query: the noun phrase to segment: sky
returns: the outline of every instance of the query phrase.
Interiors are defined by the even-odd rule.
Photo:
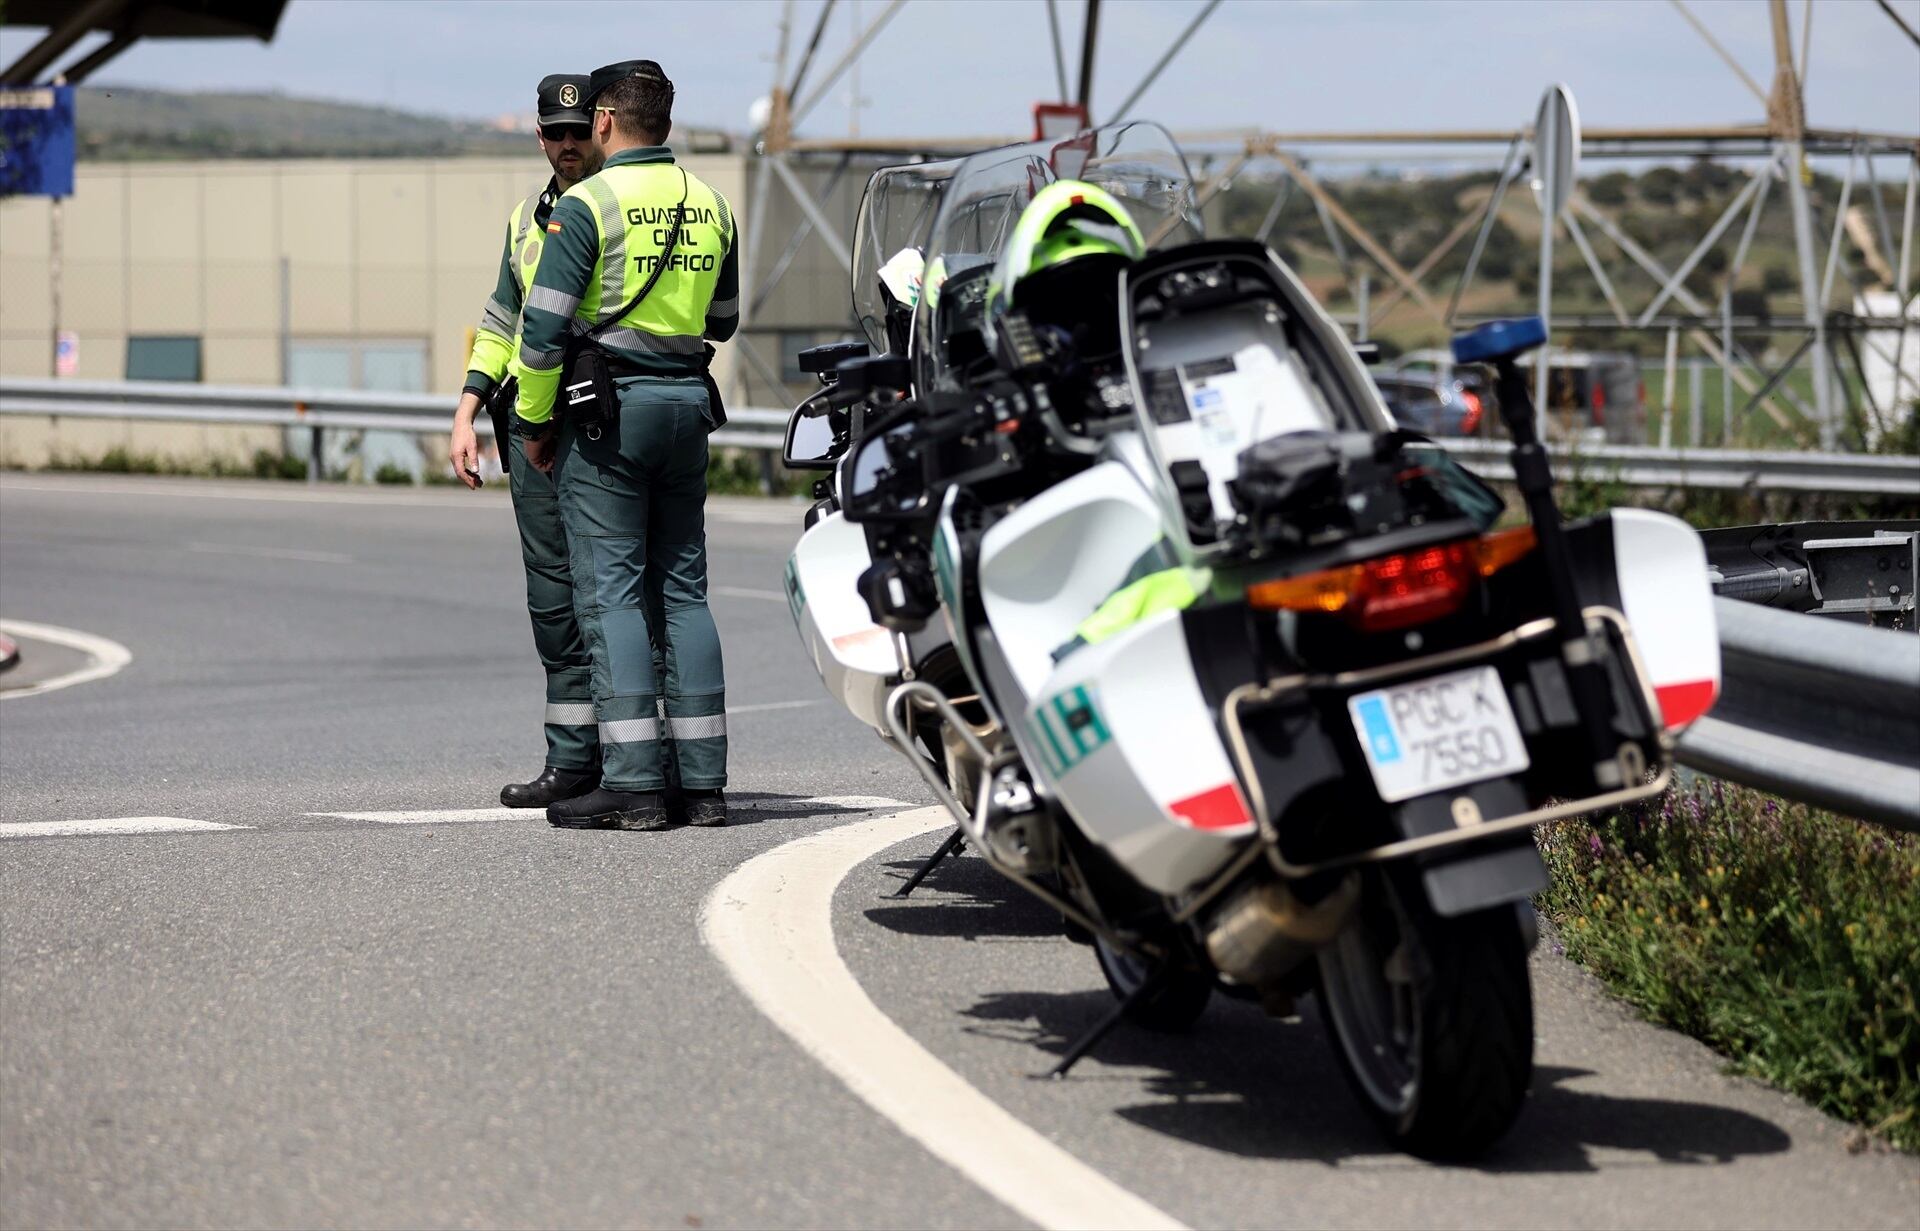
[[[1543,87],[1558,81],[1572,87],[1585,126],[1757,122],[1764,108],[1667,0],[1224,0],[1133,111],[1175,129],[1262,127],[1276,130],[1519,127],[1529,123]],[[142,42],[91,82],[208,91],[270,90],[473,119],[530,113],[538,77],[626,57],[656,58],[676,81],[680,123],[742,132],[753,102],[768,92],[783,9],[792,9],[796,57],[819,12],[821,0],[676,0],[291,0],[274,41]],[[1031,104],[1058,94],[1045,7],[1039,0],[911,0],[880,33],[859,63],[857,116],[849,76],[801,124],[802,136],[909,135],[1019,135],[1031,126]],[[1904,132],[1920,131],[1920,52],[1873,0],[1817,0],[1806,92],[1811,124]],[[1201,0],[1107,0],[1101,11],[1093,112],[1103,122],[1199,10]],[[1772,47],[1767,5],[1760,0],[1691,0],[1691,9],[1763,88],[1771,81]],[[840,0],[823,38],[812,81],[884,7],[882,0]],[[1071,80],[1085,0],[1059,0]],[[12,29],[0,35],[0,61],[11,62],[39,33]],[[1920,29],[1920,0],[1892,0],[1909,24]],[[1788,0],[1794,40],[1799,43],[1804,0]]]

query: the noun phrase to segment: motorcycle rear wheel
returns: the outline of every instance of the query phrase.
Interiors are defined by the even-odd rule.
[[[1125,1015],[1127,1021],[1156,1032],[1179,1033],[1190,1029],[1205,1010],[1213,990],[1212,978],[1208,973],[1177,966],[1162,972],[1159,988],[1131,1005]],[[1113,947],[1095,934],[1092,943],[1102,971],[1115,998],[1123,1001],[1135,992],[1151,973],[1151,967],[1142,959]]]
[[[1367,871],[1360,908],[1339,937],[1319,953],[1320,1005],[1333,1048],[1347,1079],[1369,1113],[1398,1147],[1421,1157],[1458,1160],[1481,1156],[1511,1127],[1526,1099],[1532,1078],[1533,1022],[1526,944],[1515,909],[1507,905],[1451,919],[1435,914],[1413,869]]]

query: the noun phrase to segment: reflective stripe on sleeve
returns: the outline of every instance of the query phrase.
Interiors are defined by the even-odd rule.
[[[600,740],[604,744],[643,743],[658,739],[659,723],[657,718],[648,717],[599,723]]]
[[[519,350],[519,362],[526,368],[544,371],[558,368],[564,354],[562,350],[544,351],[533,351],[523,340]]]
[[[513,337],[516,332],[517,321],[513,314],[490,297],[484,307],[479,329],[488,330],[509,338]]]
[[[707,308],[706,315],[710,317],[721,317],[737,315],[739,306],[739,297],[736,295],[724,300],[713,300]]]
[[[572,703],[548,702],[545,707],[544,721],[549,724],[575,726],[592,726],[596,724],[596,717],[593,703]]]
[[[721,737],[726,736],[726,725],[725,714],[720,715],[683,717],[668,717],[667,722],[668,735],[675,740],[688,740]]]
[[[612,189],[604,180],[595,177],[583,182],[587,194],[592,197],[598,216],[601,234],[600,312],[608,315],[624,304],[626,227],[619,201]]]
[[[572,318],[580,303],[580,297],[547,287],[535,286],[529,291],[526,301],[526,308],[544,310],[565,318]]]

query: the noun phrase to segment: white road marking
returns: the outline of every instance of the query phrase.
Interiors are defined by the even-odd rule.
[[[353,564],[353,557],[341,553],[283,548],[272,548],[243,545],[194,542],[187,545],[189,551],[206,554],[225,554],[316,563],[343,564]]]
[[[798,529],[806,506],[789,502],[768,501],[764,509],[742,504],[708,504],[706,519],[734,524],[781,526]]]
[[[809,707],[821,703],[818,699],[780,702],[765,703],[727,708],[726,712],[730,716],[751,713],[769,712]]]
[[[249,829],[253,827],[184,818],[154,816],[62,821],[22,822],[0,824],[0,838],[61,837],[219,831]]]
[[[465,823],[519,819],[545,819],[544,809],[496,807],[492,808],[347,812],[310,812],[307,816],[348,819],[385,824]]]
[[[364,494],[354,490],[310,491],[297,484],[287,484],[286,489],[262,480],[257,491],[222,486],[213,480],[156,481],[79,483],[43,480],[9,475],[6,486],[10,490],[100,496],[175,496],[204,499],[306,504],[350,504],[377,507],[459,507],[457,501],[436,495]],[[511,507],[504,497],[475,497],[474,504],[491,504],[503,510]]]
[[[810,803],[846,809],[905,808],[911,806],[908,802],[887,797],[850,795],[842,796],[813,797],[805,800],[792,801],[785,806],[790,807],[800,803]]]
[[[1090,1167],[985,1097],[887,1018],[871,1001],[838,955],[832,929],[831,905],[836,887],[851,869],[896,843],[950,825],[946,810],[937,807],[846,825],[788,843],[743,864],[718,885],[703,905],[702,938],[743,991],[784,1032],[895,1126],[1017,1213],[1044,1228],[1182,1228],[1182,1224]]]
[[[0,675],[0,699],[16,699],[40,694],[108,677],[119,671],[132,661],[131,651],[119,643],[96,635],[62,627],[18,621],[0,620],[0,631],[14,637],[36,638],[78,650],[91,656],[94,662],[72,672],[33,684],[10,689],[5,687],[5,677]]]
[[[217,480],[119,479],[100,478],[93,481],[48,478],[37,475],[9,474],[4,487],[10,491],[115,496],[180,496],[189,498],[303,504],[350,504],[377,507],[493,508],[505,511],[511,507],[505,496],[477,496],[465,491],[420,491],[408,493],[341,486],[310,488],[303,484],[261,481],[254,487],[241,482],[223,483]],[[797,530],[806,505],[792,501],[742,497],[711,500],[705,513],[709,521],[749,525],[790,526]]]
[[[785,603],[789,600],[783,592],[750,588],[723,586],[713,586],[710,592],[719,596],[742,598]]]

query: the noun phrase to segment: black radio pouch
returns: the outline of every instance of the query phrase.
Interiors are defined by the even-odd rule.
[[[509,375],[493,386],[481,403],[493,425],[496,445],[498,449],[502,471],[509,472],[510,429],[514,419],[518,388],[517,378]]]
[[[608,428],[618,429],[619,403],[613,386],[612,359],[598,343],[599,337],[640,305],[653,290],[669,265],[681,235],[689,186],[683,169],[683,196],[676,208],[673,228],[662,248],[654,270],[635,296],[609,317],[586,331],[570,331],[563,347],[561,390],[556,406],[588,440],[597,441]]]

